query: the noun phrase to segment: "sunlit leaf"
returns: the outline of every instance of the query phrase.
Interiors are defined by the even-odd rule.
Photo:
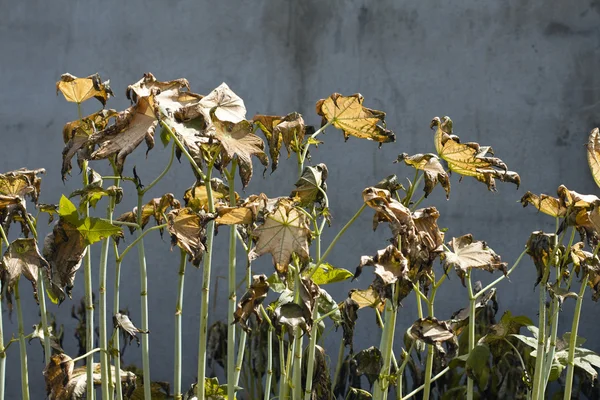
[[[115,204],[119,204],[121,202],[123,195],[123,189],[114,185],[107,188],[103,188],[98,185],[92,184],[75,191],[70,194],[69,199],[77,196],[81,196],[80,209],[82,212],[88,204],[94,208],[99,200],[103,197],[110,197],[115,199]]]
[[[163,216],[169,208],[174,209],[179,209],[181,206],[179,202],[172,193],[167,193],[159,198],[154,198],[144,205],[141,214],[142,229],[146,226],[152,217],[154,218],[157,225],[161,225],[165,222]],[[116,219],[119,221],[124,222],[137,223],[137,206],[131,211],[123,214]],[[129,227],[131,234],[135,229],[135,227]]]
[[[130,344],[134,338],[135,339],[139,347],[140,341],[136,333],[148,334],[149,331],[140,329],[135,326],[130,319],[128,315],[119,313],[116,313],[113,317],[113,324],[116,329],[120,329],[129,339]]]
[[[428,344],[434,344],[457,339],[454,333],[447,322],[438,320],[432,317],[428,317],[417,320],[409,330],[409,334],[415,339],[421,340]]]
[[[107,101],[110,96],[114,96],[109,86],[109,81],[102,82],[100,77],[97,73],[84,78],[78,78],[68,73],[64,73],[56,84],[57,95],[60,91],[64,95],[65,99],[70,102],[81,103],[93,97],[100,101],[104,107]]]
[[[554,251],[555,245],[557,241],[557,238],[555,234],[548,234],[541,231],[534,231],[530,236],[527,243],[527,254],[530,255],[534,262],[537,272],[537,279],[534,285],[534,287],[541,282],[551,261],[550,258]],[[542,284],[546,285],[546,280]],[[575,249],[579,248],[575,245]]]
[[[378,250],[376,256],[361,256],[360,263],[355,273],[355,279],[361,274],[363,266],[373,266],[375,269],[375,274],[379,276],[383,281],[387,285],[394,283],[399,279],[405,279],[408,275],[408,261],[397,247],[393,245],[389,245],[384,249]]]
[[[127,87],[126,93],[126,97],[135,103],[141,98],[156,94],[164,93],[170,91],[178,91],[184,89],[190,90],[188,81],[184,78],[163,82],[156,79],[152,73],[144,73],[143,77],[137,82]]]
[[[567,210],[565,205],[561,203],[560,199],[553,197],[548,195],[542,194],[538,196],[528,191],[520,200],[524,207],[530,204],[537,208],[540,211],[548,215],[555,217],[565,217]]]
[[[226,83],[223,83],[202,99],[198,104],[198,109],[205,114],[208,120],[208,111],[214,109],[214,114],[218,120],[230,122],[235,124],[244,120],[245,120],[246,110],[243,100],[229,88]]]
[[[424,172],[425,182],[424,188],[425,196],[426,198],[430,194],[438,182],[444,189],[446,193],[446,198],[449,198],[450,190],[450,182],[448,174],[444,169],[436,155],[430,153],[424,154],[416,154],[409,157],[407,153],[403,153],[398,156],[397,162],[403,162],[407,165]]]
[[[323,162],[313,167],[309,166],[305,167],[301,176],[295,184],[296,188],[291,192],[290,197],[297,197],[301,206],[310,206],[314,203],[322,203],[324,199],[324,193],[326,193],[327,189],[326,181],[328,173],[327,167]]]
[[[480,269],[492,272],[496,270],[500,270],[506,275],[506,263],[502,262],[500,257],[482,241],[475,241],[470,233],[457,238],[453,238],[450,244],[452,247],[452,251],[444,251],[441,256],[445,270],[451,267],[454,268],[464,284],[464,278],[467,272],[472,269]]]
[[[185,202],[185,206],[191,208],[195,211],[203,210],[208,212],[208,197],[206,187],[204,182],[197,182],[196,184],[185,191],[183,198]],[[216,207],[226,204],[229,205],[229,195],[230,191],[228,186],[221,180],[217,178],[211,178],[211,184],[213,203]],[[236,192],[235,197],[237,202],[239,197]]]
[[[263,193],[256,195],[251,195],[236,207],[226,207],[228,206],[218,207],[216,210],[218,216],[216,220],[217,224],[226,225],[250,225],[258,221],[266,213],[272,212],[273,204],[278,199],[270,199]]]
[[[259,311],[259,307],[268,295],[269,285],[266,275],[262,274],[253,276],[252,283],[237,305],[234,315],[234,322],[239,322],[241,327],[248,332],[252,331],[247,324],[248,319],[253,313],[260,324],[263,321]]]
[[[440,121],[440,117],[435,117],[430,124],[431,128],[436,127],[436,133],[434,138],[436,149],[440,157],[446,161],[450,170],[459,174],[476,178],[477,180],[486,184],[489,190],[496,191],[495,179],[505,182],[511,182],[517,185],[517,189],[520,184],[520,176],[515,172],[509,171],[505,163],[500,159],[493,156],[493,150],[488,146],[481,146],[476,143],[460,143],[459,138],[452,133],[452,122],[449,117],[443,117]]]
[[[302,117],[299,113],[293,112],[285,116],[254,115],[253,121],[260,129],[265,136],[268,145],[271,158],[271,166],[273,172],[277,167],[281,148],[283,143],[287,151],[289,157],[292,151],[297,152],[301,151],[301,145],[304,139],[308,127],[306,127]]]
[[[587,145],[587,154],[588,164],[593,177],[597,185],[600,186],[600,132],[599,128],[594,128],[590,133]]]
[[[381,312],[384,305],[381,301],[379,296],[376,290],[370,285],[369,288],[365,290],[351,289],[349,293],[349,298],[356,302],[359,308],[369,307],[374,308],[378,308]]]
[[[208,222],[215,217],[202,212],[198,214],[189,208],[173,209],[167,214],[168,222],[167,228],[171,236],[171,242],[172,246],[177,245],[188,253],[190,261],[197,267],[198,267],[206,250],[205,244],[206,240],[206,232],[205,227]]]
[[[348,139],[350,135],[365,139],[376,141],[380,143],[395,142],[395,136],[393,132],[384,128],[385,112],[370,109],[362,105],[364,99],[362,95],[356,94],[347,97],[335,92],[330,97],[318,101],[316,105],[316,110],[318,115],[322,116],[323,120],[322,125],[330,121],[334,127],[343,130],[345,139]]]
[[[272,256],[273,263],[278,273],[285,274],[288,266],[294,253],[299,257],[302,262],[307,262],[309,255],[309,243],[311,232],[309,228],[306,215],[298,211],[294,206],[292,201],[288,199],[280,199],[275,210],[267,215],[264,223],[253,230],[252,235],[258,238],[255,247],[250,251],[249,258],[252,260],[269,252]]]
[[[352,273],[346,269],[342,268],[337,268],[328,263],[322,263],[317,270],[312,276],[312,280],[319,285],[323,285],[332,283],[341,282],[353,277]]]

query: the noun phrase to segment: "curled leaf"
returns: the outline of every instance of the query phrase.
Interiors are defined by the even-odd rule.
[[[358,316],[357,311],[361,308],[358,302],[350,296],[340,305],[340,310],[342,319],[343,337],[344,346],[350,347],[350,353],[353,354],[353,340],[354,330]]]
[[[64,73],[56,84],[56,91],[62,93],[67,101],[72,102],[79,103],[79,104],[93,97],[100,101],[104,107],[109,97],[114,95],[109,86],[109,81],[102,82],[100,77],[97,73],[84,78],[78,78],[68,73]]]
[[[594,180],[599,187],[600,185],[600,132],[599,128],[594,128],[590,133],[587,145],[587,154],[588,164]]]
[[[157,225],[161,225],[165,222],[163,216],[167,211],[170,208],[174,210],[181,207],[180,203],[172,193],[167,193],[159,198],[155,198],[151,200],[143,206],[141,214],[142,228],[146,226],[152,217],[154,218]],[[131,211],[123,214],[116,219],[119,221],[124,222],[137,223],[137,206]],[[135,231],[136,227],[129,227],[131,234]]]
[[[269,288],[266,275],[262,274],[253,276],[252,283],[238,304],[234,316],[234,323],[240,323],[240,325],[245,331],[249,332],[252,330],[247,326],[247,321],[252,314],[254,314],[259,322],[263,322],[259,312],[259,307],[267,296]]]
[[[327,189],[326,181],[328,173],[327,167],[323,162],[313,167],[309,166],[305,167],[301,176],[295,184],[296,188],[291,192],[290,197],[297,197],[301,206],[310,206],[314,203],[322,203]]]
[[[536,208],[541,212],[554,217],[562,217],[566,215],[567,209],[565,205],[557,198],[544,194],[536,195],[528,191],[520,200],[524,208],[529,204],[533,205]]]
[[[545,285],[547,281],[542,282],[545,273],[551,262],[551,256],[554,252],[555,246],[557,239],[555,234],[548,234],[541,231],[535,231],[530,236],[527,243],[527,254],[530,255],[534,262],[537,272],[537,279],[534,285],[534,287],[541,282]],[[574,246],[575,251],[578,247]]]
[[[384,249],[378,250],[376,256],[361,256],[360,263],[356,270],[354,278],[356,278],[361,274],[363,266],[371,266],[375,267],[375,273],[382,279],[385,284],[390,284],[394,283],[399,279],[403,279],[407,277],[408,273],[408,261],[397,247],[393,245],[389,245]]]
[[[90,184],[83,188],[75,191],[70,194],[69,198],[77,196],[81,196],[80,209],[84,209],[86,205],[88,205],[94,208],[99,200],[103,197],[111,197],[115,199],[115,204],[119,204],[121,202],[123,195],[123,189],[114,185],[109,187],[105,189],[100,185],[94,184]]]
[[[382,302],[377,291],[371,284],[368,289],[364,290],[354,289],[349,290],[349,298],[353,300],[357,304],[359,309],[366,307],[377,308],[382,312],[385,304]]]
[[[359,375],[365,375],[371,387],[375,381],[379,378],[379,375],[383,367],[383,357],[380,350],[373,346],[371,347],[360,351],[354,355],[354,359],[356,362],[356,373]]]
[[[436,133],[434,138],[436,149],[440,157],[446,161],[451,171],[458,173],[464,176],[470,176],[475,178],[479,181],[485,183],[490,191],[496,191],[495,179],[505,182],[511,182],[517,185],[517,189],[520,184],[520,176],[515,172],[509,171],[505,163],[500,159],[493,156],[493,150],[488,146],[481,146],[477,143],[460,143],[459,139],[452,131],[452,122],[450,118],[446,116],[441,119],[435,116],[430,125],[431,128],[436,128]]]
[[[139,347],[140,341],[138,337],[137,338],[137,333],[148,334],[149,331],[140,329],[135,326],[130,319],[128,315],[119,313],[116,313],[113,317],[113,324],[115,328],[121,330],[125,336],[129,338],[129,344],[131,344],[132,340],[135,339]]]
[[[385,121],[385,112],[370,109],[362,105],[364,99],[361,94],[356,94],[349,96],[344,96],[338,93],[334,93],[330,97],[318,101],[316,105],[316,111],[318,115],[322,116],[322,126],[329,122],[335,127],[342,130],[346,141],[350,135],[360,138],[371,140],[381,143],[395,142],[395,136],[392,131],[385,129],[384,125]]]
[[[185,89],[189,90],[189,82],[184,78],[177,79],[170,81],[163,82],[156,79],[152,73],[144,73],[143,77],[137,82],[127,87],[126,93],[126,97],[135,103],[141,98],[149,96],[153,94],[160,94],[171,91],[179,91]]]
[[[183,198],[185,202],[185,206],[191,208],[197,212],[201,210],[208,212],[208,197],[206,187],[204,182],[197,182],[196,184],[185,191]],[[229,195],[230,191],[228,186],[221,180],[217,178],[211,179],[211,184],[213,203],[217,208],[219,205],[228,204],[229,202]],[[239,197],[236,192],[236,202]]]
[[[500,257],[482,241],[475,241],[470,233],[454,239],[449,243],[452,247],[452,251],[444,251],[441,256],[445,270],[453,266],[464,285],[464,278],[467,272],[472,269],[481,269],[493,272],[500,269],[506,275],[506,263],[502,262]]]
[[[280,326],[286,327],[289,337],[295,336],[296,327],[302,329],[304,332],[309,333],[310,329],[305,318],[305,314],[303,308],[299,305],[293,302],[280,305],[275,311],[276,323]]]
[[[407,153],[403,153],[398,156],[397,162],[403,162],[407,165],[424,172],[425,182],[424,190],[426,198],[430,194],[438,182],[444,189],[446,193],[446,198],[449,198],[450,190],[450,183],[448,173],[445,171],[436,155],[430,153],[424,154],[416,154],[409,157]]]
[[[172,246],[177,245],[188,253],[190,261],[197,267],[198,267],[206,250],[205,244],[206,240],[206,234],[205,227],[208,222],[214,218],[214,216],[202,212],[198,214],[189,208],[173,209],[167,214],[168,222],[167,228],[171,236],[171,240]]]
[[[415,339],[421,340],[428,344],[433,345],[437,343],[441,343],[447,341],[453,341],[457,338],[447,322],[438,320],[432,317],[428,317],[426,318],[419,319],[409,328],[409,334]]]
[[[304,139],[307,129],[301,115],[295,111],[285,116],[254,115],[253,121],[260,129],[265,136],[268,145],[271,158],[271,166],[273,172],[277,167],[281,148],[283,143],[287,151],[289,157],[292,151],[297,152],[301,151],[301,145]]]

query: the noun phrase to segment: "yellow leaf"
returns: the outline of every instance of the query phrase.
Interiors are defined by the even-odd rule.
[[[406,165],[412,166],[415,169],[424,171],[425,181],[424,191],[427,198],[437,183],[439,182],[446,192],[446,198],[449,198],[450,188],[450,183],[448,173],[445,171],[436,155],[430,153],[426,154],[416,154],[412,156],[408,156],[405,152],[398,156],[397,162],[404,161]]]
[[[109,86],[109,81],[101,82],[100,76],[96,73],[85,78],[78,78],[68,73],[62,75],[56,85],[57,95],[59,91],[64,95],[65,99],[70,102],[81,103],[93,97],[97,99],[105,106],[107,100],[110,96],[114,96]]]
[[[590,133],[588,142],[587,147],[587,156],[589,167],[591,171],[593,177],[597,185],[600,186],[600,131],[598,128],[594,128]]]

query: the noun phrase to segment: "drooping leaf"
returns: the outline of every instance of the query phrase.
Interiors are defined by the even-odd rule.
[[[472,269],[480,269],[492,272],[496,270],[500,270],[506,275],[506,263],[502,262],[500,257],[482,241],[475,241],[470,233],[454,239],[449,243],[452,247],[452,251],[444,251],[441,256],[445,270],[451,267],[455,269],[464,286],[464,278],[467,272]]]
[[[326,291],[320,287],[319,299],[318,304],[318,309],[319,313],[323,315],[328,314],[331,319],[337,327],[342,323],[342,317],[340,307],[330,294]]]
[[[326,181],[328,173],[327,167],[323,162],[313,167],[309,166],[305,167],[301,176],[295,184],[296,188],[291,192],[290,197],[296,197],[300,199],[299,204],[302,206],[310,206],[314,203],[323,203],[324,195],[327,189]]]
[[[216,211],[218,216],[216,222],[222,225],[250,225],[260,220],[264,221],[264,214],[268,213],[273,211],[278,199],[270,199],[263,193],[256,195],[251,195],[240,204],[235,207],[222,206],[217,208]]]
[[[350,347],[350,353],[353,354],[353,340],[354,330],[358,316],[357,312],[360,307],[357,301],[356,301],[349,296],[340,306],[340,310],[342,319],[343,337],[344,346]]]
[[[567,210],[565,205],[561,203],[560,199],[544,194],[536,195],[528,191],[520,200],[524,207],[531,203],[535,207],[541,212],[554,217],[565,217]]]
[[[305,313],[302,307],[294,302],[279,305],[275,310],[276,323],[280,326],[285,327],[290,337],[295,336],[296,328],[301,328],[304,332],[309,333],[310,329],[305,318]]]
[[[301,145],[304,139],[308,127],[306,127],[302,117],[298,112],[293,112],[285,116],[255,115],[253,119],[254,124],[258,126],[265,136],[268,145],[271,158],[271,166],[273,172],[277,168],[282,144],[285,146],[289,157],[292,151],[297,152],[301,151]]]
[[[199,112],[204,114],[206,119],[210,120],[209,115],[209,110],[214,110],[214,114],[218,120],[223,121],[230,122],[235,124],[244,120],[245,120],[246,110],[243,100],[229,88],[226,83],[222,83],[201,100],[196,108]]]
[[[316,344],[315,349],[312,382],[312,390],[310,396],[310,400],[334,400],[331,389],[332,384],[330,374],[330,370],[327,361],[327,356],[324,348]],[[306,387],[308,361],[309,360],[307,348],[302,359],[302,383],[303,387]]]
[[[141,98],[149,96],[153,94],[158,94],[170,91],[177,91],[185,89],[189,90],[189,82],[184,78],[177,79],[170,81],[163,82],[157,80],[152,73],[144,73],[143,77],[137,82],[127,87],[126,93],[126,97],[134,103],[135,103]]]
[[[534,285],[534,287],[541,282],[545,285],[547,281],[542,282],[545,272],[549,267],[551,260],[551,256],[554,252],[555,244],[557,242],[557,238],[555,234],[548,234],[541,231],[534,231],[530,236],[527,243],[527,254],[530,255],[534,262],[537,272],[537,279]]]
[[[433,344],[456,340],[456,337],[454,333],[447,322],[438,320],[432,317],[425,317],[427,318],[418,319],[409,329],[409,333],[413,339],[421,340],[428,344],[435,345]]]
[[[383,366],[383,357],[380,350],[372,345],[372,347],[362,350],[354,355],[354,359],[356,362],[356,373],[359,375],[365,375],[371,387],[378,378]]]
[[[322,263],[317,270],[312,276],[313,282],[319,285],[323,285],[332,283],[341,282],[353,277],[352,273],[346,269],[342,268],[337,268],[328,263]],[[310,267],[308,270],[312,270]]]
[[[131,344],[132,340],[135,339],[139,347],[140,341],[136,333],[148,334],[150,331],[140,329],[135,326],[130,319],[128,315],[119,313],[116,313],[113,317],[113,324],[116,329],[120,329],[129,339],[129,344]]]
[[[144,205],[141,212],[142,228],[144,228],[150,220],[152,216],[155,220],[157,225],[161,225],[165,222],[163,216],[170,207],[173,210],[179,209],[181,206],[179,202],[172,193],[167,193],[159,198],[154,198]],[[117,218],[118,221],[125,222],[137,223],[137,206],[131,211],[123,214]],[[131,233],[135,232],[135,227],[129,227]]]
[[[21,276],[22,275],[32,283],[34,299],[38,300],[37,290],[38,272],[41,267],[48,274],[50,268],[48,262],[40,255],[35,239],[31,238],[27,239],[23,238],[19,238],[12,242],[4,253],[1,265],[0,278],[2,285],[2,290],[6,292],[6,297],[10,308],[12,308],[12,293]]]
[[[264,151],[264,142],[258,136],[254,134],[252,125],[249,121],[243,120],[236,123],[219,120],[214,109],[211,113],[211,119],[215,129],[215,137],[220,143],[222,147],[221,153],[222,163],[221,168],[225,168],[231,159],[237,157],[239,165],[239,171],[243,188],[247,186],[252,176],[253,170],[251,157],[256,156],[265,167],[268,165],[268,159]]]
[[[253,275],[252,283],[238,304],[234,316],[234,323],[240,323],[240,326],[247,332],[251,331],[246,322],[253,313],[260,324],[262,322],[262,318],[259,312],[259,307],[268,295],[269,285],[266,275],[262,274],[260,275]]]
[[[53,354],[60,354],[65,352],[62,347],[63,325],[57,335],[54,334],[53,326],[48,326],[47,328],[50,334],[49,336],[51,349]],[[30,344],[33,339],[39,339],[42,349],[44,349],[44,341],[45,335],[42,324],[41,322],[33,326],[34,330],[31,335],[28,342]]]
[[[115,199],[115,204],[119,204],[121,202],[123,195],[123,189],[114,185],[103,189],[101,185],[91,184],[83,188],[75,191],[70,194],[69,199],[77,196],[81,196],[80,209],[83,212],[87,204],[94,208],[99,200],[103,197],[111,197]]]
[[[206,234],[205,227],[208,222],[214,218],[214,216],[203,212],[197,213],[187,207],[180,209],[173,209],[167,214],[168,222],[167,228],[171,236],[171,242],[172,246],[177,245],[188,253],[190,261],[197,267],[198,267],[206,250],[205,244],[206,240]]]
[[[89,156],[94,160],[106,159],[115,155],[115,164],[119,173],[122,173],[125,157],[135,150],[141,142],[145,140],[147,147],[146,155],[154,146],[154,133],[158,123],[157,113],[154,109],[155,105],[155,101],[154,94],[150,96],[139,98],[137,103],[125,110],[117,114],[115,123],[100,131],[96,132],[89,137],[88,143],[91,145],[97,145],[100,147]]]
[[[59,92],[63,94],[66,100],[70,102],[81,103],[93,97],[100,101],[104,107],[109,97],[114,95],[109,86],[109,81],[102,82],[100,77],[97,73],[84,78],[78,78],[68,73],[64,73],[56,84],[57,96]]]
[[[196,184],[185,191],[183,198],[185,202],[185,206],[191,208],[197,212],[201,210],[208,212],[208,197],[206,187],[204,182],[197,182]],[[221,205],[229,204],[229,195],[230,191],[228,186],[221,180],[217,178],[213,178],[211,181],[212,196],[215,207],[219,207]],[[236,192],[236,202],[239,197]]]
[[[590,133],[587,145],[587,154],[588,164],[593,177],[597,185],[600,186],[600,132],[599,128],[594,128]]]
[[[66,123],[63,129],[63,139],[65,143],[62,153],[62,162],[61,173],[63,182],[72,169],[71,161],[74,155],[78,153],[78,160],[81,166],[81,161],[88,158],[92,151],[88,142],[90,136],[96,132],[104,130],[108,126],[110,119],[116,117],[118,113],[114,109],[102,110],[77,120]]]
[[[21,226],[21,230],[26,237],[29,235],[29,228],[26,222],[28,217],[26,207],[26,198],[31,199],[36,205],[40,194],[41,184],[41,179],[38,175],[46,173],[44,169],[40,169],[30,170],[24,168],[17,170],[8,172],[0,175],[0,223],[8,235],[11,223],[18,222]]]
[[[296,254],[302,262],[307,262],[309,255],[309,243],[311,232],[308,226],[307,217],[295,208],[292,201],[284,198],[279,200],[274,211],[267,214],[264,223],[253,230],[252,235],[258,238],[255,247],[249,252],[249,258],[252,260],[264,254],[269,253],[272,255],[273,263],[277,271],[282,274],[287,273],[287,268],[291,260],[292,254]]]
[[[392,131],[385,129],[385,112],[370,109],[362,105],[364,99],[362,95],[356,94],[347,97],[335,92],[330,97],[318,101],[316,105],[316,111],[318,115],[322,116],[322,126],[329,122],[335,127],[342,130],[346,141],[350,135],[360,138],[371,140],[381,143],[395,142],[395,136]]]
[[[401,153],[395,162],[403,162],[407,165],[424,172],[425,182],[424,188],[425,196],[427,198],[437,184],[439,182],[446,192],[446,198],[449,199],[450,189],[450,182],[448,174],[444,169],[436,155],[431,153],[423,154],[417,154],[410,156],[406,153]]]
[[[369,307],[374,308],[378,308],[381,312],[384,308],[384,304],[381,300],[376,290],[375,290],[371,284],[368,289],[364,290],[352,289],[349,292],[349,298],[356,302],[359,308]]]
[[[493,156],[493,151],[490,146],[481,146],[477,143],[460,143],[459,139],[452,131],[452,122],[448,116],[441,118],[435,117],[432,121],[430,127],[436,129],[436,133],[434,138],[436,149],[440,157],[446,161],[450,170],[464,176],[470,176],[475,178],[479,181],[485,183],[490,191],[496,191],[495,179],[505,182],[511,182],[517,185],[517,189],[520,184],[520,176],[515,172],[509,171],[505,163],[500,159]]]
[[[488,346],[483,344],[478,344],[470,351],[466,363],[466,369],[468,376],[475,380],[478,384],[480,389],[484,390],[487,384],[487,379],[489,376],[489,366],[490,350]]]
[[[547,290],[550,294],[551,298],[556,298],[558,301],[559,307],[561,307],[566,298],[572,298],[576,299],[578,296],[576,292],[571,292],[565,288],[561,288],[557,281],[553,284],[547,284]]]
[[[371,266],[375,267],[375,272],[383,281],[387,285],[395,283],[399,279],[405,279],[408,275],[408,261],[397,247],[393,245],[389,245],[384,249],[378,250],[376,256],[361,256],[360,263],[356,270],[354,278],[356,278],[361,274],[363,266]]]

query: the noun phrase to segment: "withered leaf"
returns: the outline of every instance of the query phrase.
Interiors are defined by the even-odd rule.
[[[144,205],[141,212],[142,228],[146,226],[152,217],[154,218],[157,225],[161,225],[165,222],[163,216],[169,208],[174,209],[179,209],[181,206],[179,202],[172,193],[167,193],[159,198],[154,198]],[[125,222],[137,223],[137,206],[131,211],[123,214],[117,218],[118,221]],[[135,227],[129,227],[131,233],[135,232]]]
[[[168,91],[178,91],[184,89],[189,90],[189,82],[184,78],[177,79],[170,81],[163,82],[156,79],[152,73],[144,73],[143,77],[137,82],[127,87],[126,95],[134,104],[141,98],[149,96],[152,94],[159,94]]]
[[[211,119],[215,128],[215,137],[220,143],[222,147],[221,153],[222,163],[221,168],[225,168],[233,157],[237,157],[239,165],[239,171],[243,188],[247,186],[252,176],[253,171],[251,158],[254,154],[266,168],[268,164],[268,159],[264,151],[264,142],[258,136],[254,134],[252,125],[249,121],[243,120],[236,123],[221,120],[217,118],[216,110],[211,110]]]
[[[450,190],[450,182],[448,174],[444,169],[440,162],[438,157],[434,154],[429,153],[425,154],[416,154],[409,157],[407,153],[403,153],[398,156],[397,162],[403,162],[407,165],[424,172],[425,182],[424,190],[426,198],[430,194],[438,182],[444,189],[446,193],[446,198],[449,198]]]
[[[379,375],[383,367],[383,357],[380,350],[376,347],[372,346],[372,347],[360,351],[354,355],[354,359],[356,362],[356,373],[359,375],[365,375],[371,386],[379,377]]]
[[[208,117],[208,111],[214,108],[214,114],[218,120],[230,122],[235,124],[244,120],[245,120],[246,110],[243,100],[236,94],[232,91],[226,83],[222,83],[199,102],[199,106],[202,112]]]
[[[482,241],[475,241],[470,233],[454,239],[449,243],[452,247],[452,251],[444,251],[441,256],[445,270],[453,266],[464,285],[464,278],[467,272],[473,268],[486,270],[493,273],[496,270],[500,270],[506,275],[506,263],[502,262],[500,257]]]
[[[490,191],[496,191],[495,179],[505,182],[511,182],[517,185],[517,189],[520,184],[520,176],[515,172],[509,171],[505,163],[501,160],[493,156],[493,150],[488,146],[481,146],[475,142],[467,143],[460,143],[459,139],[452,131],[452,122],[448,116],[441,118],[435,117],[429,126],[432,128],[436,127],[436,132],[434,140],[437,151],[440,157],[446,161],[450,170],[465,176],[470,176],[475,178],[479,181],[485,183]]]
[[[361,256],[360,263],[356,270],[354,278],[357,278],[361,273],[363,266],[371,266],[375,267],[375,272],[383,281],[387,285],[394,283],[399,279],[405,279],[408,275],[408,261],[397,247],[393,245],[389,245],[384,249],[378,250],[376,256]]]
[[[593,177],[597,185],[600,186],[600,132],[599,128],[594,128],[590,133],[587,145],[587,154],[588,164],[591,171]]]
[[[0,175],[0,195],[15,198],[25,199],[25,197],[29,197],[36,204],[40,193],[42,179],[38,175],[44,174],[46,172],[43,168],[32,170],[23,168],[21,169],[1,174]]]
[[[559,307],[561,307],[566,298],[572,298],[576,299],[578,296],[578,294],[574,292],[571,292],[565,288],[561,288],[557,281],[553,284],[547,284],[547,289],[550,294],[550,297],[554,299],[555,297],[558,301]]]
[[[533,205],[536,208],[541,212],[554,217],[564,217],[567,211],[566,206],[557,198],[544,194],[536,195],[528,191],[520,200],[523,206],[525,207],[529,204]]]
[[[62,164],[61,171],[62,179],[65,180],[67,174],[69,174],[72,168],[71,161],[74,155],[78,153],[78,162],[88,158],[92,150],[85,147],[87,147],[90,136],[96,132],[104,130],[108,126],[110,119],[117,116],[117,112],[112,109],[102,109],[100,111],[77,120],[66,123],[63,129],[63,139],[65,143],[62,153]]]
[[[549,267],[557,239],[555,234],[550,234],[539,231],[534,231],[530,236],[527,243],[527,254],[530,255],[534,262],[537,272],[537,279],[534,285],[534,287],[542,281],[545,272]],[[578,254],[574,252],[578,249],[578,245],[573,246],[571,254]],[[544,280],[543,284],[547,284]]]
[[[287,328],[288,335],[291,337],[295,335],[296,328],[301,328],[305,333],[310,333],[310,329],[305,318],[305,312],[301,306],[293,302],[284,304],[277,307],[275,311],[276,323],[280,326]]]
[[[342,130],[346,141],[350,135],[360,138],[371,140],[381,143],[395,142],[395,134],[381,125],[385,123],[385,112],[370,109],[362,105],[364,99],[362,95],[356,94],[349,96],[344,96],[338,93],[334,93],[330,97],[318,101],[316,105],[316,113],[323,117],[322,126],[329,122],[335,127]]]
[[[216,210],[218,216],[216,220],[216,224],[227,225],[250,225],[260,220],[264,221],[264,214],[273,211],[274,206],[278,199],[270,199],[263,193],[256,195],[251,195],[238,206],[234,207],[218,207]]]
[[[246,322],[253,313],[259,322],[263,322],[259,312],[259,307],[267,296],[269,288],[266,275],[262,274],[260,275],[253,275],[252,283],[237,305],[234,315],[234,323],[239,323],[242,328],[247,332],[251,331]]]
[[[307,128],[301,115],[295,111],[285,116],[254,115],[253,121],[260,129],[265,136],[269,149],[269,153],[271,157],[271,166],[273,172],[277,168],[282,144],[285,146],[289,158],[291,151],[300,152]]]
[[[190,261],[197,267],[198,267],[202,259],[203,254],[206,250],[205,244],[206,238],[205,226],[214,216],[202,212],[198,213],[189,208],[183,208],[181,209],[173,209],[167,214],[168,222],[167,228],[171,236],[171,240],[172,246],[177,245],[188,253]]]
[[[267,214],[264,223],[253,230],[252,235],[258,238],[255,247],[249,252],[249,258],[252,260],[266,253],[271,253],[274,265],[277,271],[281,274],[286,274],[293,252],[299,257],[302,262],[308,262],[309,254],[309,243],[311,232],[308,225],[307,217],[295,208],[292,201],[284,198],[279,200],[274,211]]]
[[[89,76],[85,78],[78,78],[68,73],[64,73],[56,84],[57,96],[60,91],[64,95],[65,99],[70,102],[81,103],[93,97],[100,101],[104,107],[109,97],[114,95],[109,86],[109,81],[102,82],[98,73]]]
[[[385,304],[381,300],[377,291],[371,284],[368,289],[364,290],[355,289],[351,289],[348,294],[348,297],[354,301],[358,305],[358,309],[366,307],[377,308],[382,312]]]
[[[183,198],[185,202],[185,206],[191,208],[197,212],[201,210],[208,212],[208,197],[206,187],[204,182],[196,182],[196,184],[185,191]],[[215,207],[225,204],[229,204],[229,187],[221,180],[217,178],[212,178],[211,181],[212,196]],[[239,197],[236,192],[236,203]]]
[[[138,102],[127,109],[117,114],[115,123],[102,130],[95,133],[90,136],[88,142],[100,147],[91,154],[90,158],[94,160],[106,159],[116,155],[115,162],[118,172],[122,172],[124,163],[126,156],[133,152],[144,139],[147,146],[147,150],[146,155],[154,146],[154,133],[158,123],[157,115],[154,110],[154,95],[150,95],[139,99]]]
[[[349,296],[340,306],[340,310],[342,319],[343,337],[344,344],[346,347],[350,347],[350,353],[353,354],[353,340],[354,330],[358,316],[357,312],[360,307],[357,301],[356,301]]]
[[[452,341],[457,339],[454,333],[447,322],[438,320],[438,319],[431,317],[426,318],[418,319],[409,329],[409,334],[415,339],[421,340],[428,344],[433,345],[447,341]]]
[[[301,206],[311,206],[314,202],[323,203],[324,195],[327,189],[326,181],[328,173],[327,167],[323,162],[313,167],[309,166],[305,167],[301,176],[295,184],[296,188],[291,192],[290,197],[297,197],[301,200],[299,202]]]
[[[12,242],[4,253],[1,266],[0,278],[2,285],[2,289],[6,291],[7,301],[10,307],[12,307],[12,294],[14,287],[18,282],[21,274],[32,283],[34,298],[38,301],[37,292],[37,285],[39,268],[44,269],[47,275],[50,268],[48,262],[40,255],[35,239],[31,238],[19,238]]]
[[[83,188],[75,191],[70,194],[69,199],[77,196],[81,196],[80,209],[83,211],[88,204],[94,208],[99,200],[103,197],[111,197],[115,199],[115,204],[119,204],[121,202],[123,195],[123,189],[114,185],[104,189],[101,185],[95,184],[90,184]]]
[[[128,315],[119,313],[116,313],[113,317],[113,324],[116,329],[120,329],[129,339],[129,344],[131,344],[132,340],[135,339],[139,347],[140,341],[136,333],[148,334],[150,331],[140,329],[135,326],[130,319]]]

